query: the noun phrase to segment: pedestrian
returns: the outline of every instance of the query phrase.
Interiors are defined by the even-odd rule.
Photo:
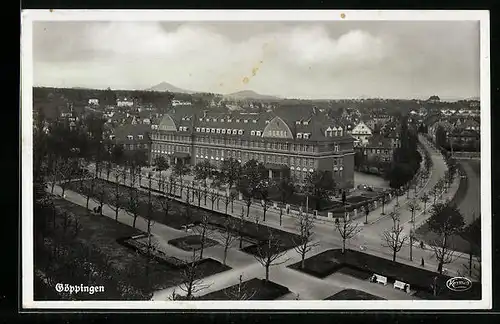
[[[421,261],[421,266],[424,267],[425,266],[424,263],[424,259],[422,256]]]
[[[420,248],[423,249],[424,249],[424,242],[422,241],[420,241]]]

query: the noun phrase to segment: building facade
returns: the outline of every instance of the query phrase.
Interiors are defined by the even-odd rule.
[[[344,127],[316,109],[303,108],[296,112],[284,108],[282,112],[256,113],[188,113],[183,110],[173,111],[164,115],[157,129],[151,132],[152,148],[152,161],[157,156],[164,156],[172,163],[179,161],[193,165],[205,160],[209,161],[218,168],[224,159],[233,158],[239,160],[243,164],[253,159],[263,163],[270,172],[270,176],[275,177],[285,170],[300,184],[304,182],[308,174],[316,170],[329,170],[340,188],[354,188],[354,163],[353,138],[345,132]]]

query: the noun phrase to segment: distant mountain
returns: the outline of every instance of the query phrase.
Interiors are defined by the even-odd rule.
[[[169,83],[165,82],[162,82],[150,88],[146,89],[146,91],[168,92],[179,93],[193,94],[197,92],[189,90],[179,88]]]
[[[280,98],[275,96],[267,95],[263,95],[251,90],[242,90],[244,91],[240,91],[223,96],[228,99],[237,100],[249,100],[247,99],[254,100],[278,100],[282,98]]]

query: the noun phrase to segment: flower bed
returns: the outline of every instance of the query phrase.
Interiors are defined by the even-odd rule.
[[[241,299],[256,300],[274,300],[287,294],[290,292],[288,288],[271,281],[267,281],[255,278],[242,283],[242,292],[239,296],[248,296],[245,298],[238,298],[238,293],[234,293],[237,289],[239,285],[234,285],[230,287],[217,291],[208,294],[200,297],[197,299],[204,300],[237,300]]]
[[[176,247],[186,251],[189,251],[201,249],[201,236],[199,235],[189,235],[191,236],[182,237],[174,239],[168,241],[168,243]],[[209,238],[205,238],[204,248],[212,247],[213,246],[218,245],[218,242]]]
[[[385,300],[387,299],[381,297],[370,294],[363,291],[358,290],[354,289],[346,289],[324,299],[327,300]]]

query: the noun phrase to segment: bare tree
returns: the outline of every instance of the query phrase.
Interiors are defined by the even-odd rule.
[[[65,159],[57,171],[59,173],[60,185],[60,186],[62,190],[62,196],[64,197],[66,189],[68,188],[71,182],[77,175],[77,164],[71,159]]]
[[[242,275],[240,275],[239,278],[238,284],[228,288],[225,291],[226,296],[231,300],[249,300],[253,298],[257,292],[258,291],[254,289],[248,290],[247,285],[243,282]]]
[[[190,225],[193,218],[192,211],[191,202],[190,204],[189,196],[187,196],[186,199],[186,205],[184,213],[184,216],[186,220],[185,223],[185,231],[188,232],[189,226]]]
[[[449,204],[440,204],[433,205],[431,217],[427,220],[427,224],[430,230],[439,236],[439,238],[433,242],[433,250],[438,262],[438,272],[442,273],[443,266],[450,263],[454,260],[453,256],[454,252],[449,247],[449,239],[452,235],[460,233],[464,226],[464,220],[457,207]]]
[[[137,188],[131,187],[130,190],[128,203],[127,205],[129,213],[132,214],[133,218],[133,226],[135,229],[136,225],[136,222],[138,215],[141,199],[140,201],[140,197],[139,192]]]
[[[154,200],[156,208],[157,207],[164,212],[164,218],[167,219],[169,214],[169,211],[172,209],[173,205],[172,200],[170,197],[166,196],[157,196],[155,200]]]
[[[224,247],[224,249],[223,264],[226,265],[227,254],[229,249],[238,236],[235,235],[236,227],[236,226],[233,218],[229,217],[226,217],[224,221],[223,227],[223,231],[219,232],[218,237],[222,243]]]
[[[108,196],[107,193],[105,186],[103,183],[97,182],[95,188],[95,192],[94,201],[99,204],[100,215],[102,215],[102,210],[104,205],[107,201]]]
[[[203,212],[201,216],[201,219],[199,224],[195,231],[200,237],[200,256],[199,254],[200,259],[202,259],[204,250],[207,240],[211,235],[209,229],[210,229],[209,216],[207,213]]]
[[[294,237],[293,241],[295,245],[295,249],[301,256],[301,268],[303,269],[305,266],[305,257],[307,253],[311,251],[313,247],[319,245],[319,242],[312,242],[311,239],[313,235],[314,221],[315,218],[313,214],[305,213],[300,212],[297,221],[297,228],[300,236],[296,239]]]
[[[397,253],[400,251],[403,245],[406,241],[409,238],[403,233],[404,229],[400,224],[399,212],[394,211],[389,214],[393,221],[393,226],[391,230],[387,230],[383,232],[382,236],[383,242],[381,246],[388,247],[392,250],[393,256],[393,260],[395,263]]]
[[[269,271],[271,266],[276,266],[285,263],[290,259],[281,260],[279,259],[286,255],[287,250],[282,250],[281,244],[281,240],[275,236],[273,232],[268,228],[268,233],[269,233],[267,241],[263,244],[257,244],[257,252],[254,256],[257,261],[265,268],[265,281],[268,282],[269,280]]]
[[[212,190],[211,192],[210,190],[210,197],[211,205],[211,209],[214,210],[214,205],[216,201],[217,199],[218,201],[219,196],[218,192],[216,190]]]
[[[411,213],[411,218],[410,222],[414,223],[415,221],[415,212],[421,209],[416,199],[411,199],[407,204],[407,208]]]
[[[423,213],[426,214],[426,210],[427,204],[430,199],[428,194],[427,193],[423,193],[425,194],[419,199],[424,203],[424,206]]]
[[[181,271],[181,275],[183,279],[183,283],[178,288],[186,294],[185,297],[187,299],[193,299],[195,294],[198,294],[199,292],[209,288],[212,285],[204,283],[202,279],[203,277],[198,268],[201,258],[196,255],[196,250],[193,250],[192,256],[184,265]]]
[[[349,240],[357,235],[362,229],[360,228],[358,223],[354,223],[353,220],[348,217],[347,213],[344,213],[344,216],[336,221],[335,226],[340,235],[342,239],[342,253],[345,253],[346,243],[347,240]]]
[[[238,228],[239,234],[239,248],[242,249],[243,247],[243,230],[245,222],[245,220],[247,217],[245,215],[244,208],[242,205],[241,213],[239,219],[239,230]]]
[[[115,221],[118,221],[118,217],[119,211],[120,210],[122,206],[121,199],[122,190],[120,190],[120,172],[115,172],[114,177],[115,175],[115,183],[111,199],[114,206],[114,208],[110,206],[113,210],[115,213]]]

